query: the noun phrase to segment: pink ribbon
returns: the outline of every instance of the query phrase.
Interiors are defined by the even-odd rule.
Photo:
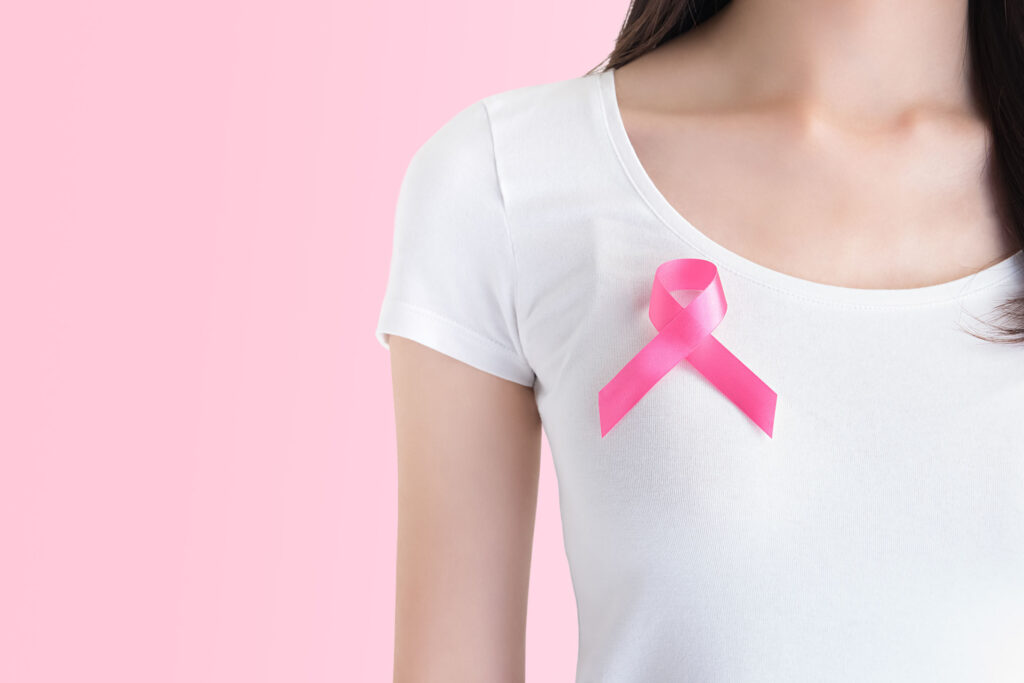
[[[664,262],[656,270],[649,308],[649,317],[658,332],[599,392],[599,412],[602,437],[677,363],[684,358],[771,437],[778,395],[717,340],[711,333],[723,319],[727,308],[725,297],[715,264],[704,259],[684,258]],[[684,308],[670,293],[676,290],[701,290]]]

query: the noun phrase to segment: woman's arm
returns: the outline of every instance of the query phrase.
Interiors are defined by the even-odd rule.
[[[521,683],[524,679],[527,597],[537,496],[541,426],[532,388],[489,374],[409,339],[392,335],[390,348],[398,449],[398,524],[394,683],[463,682]]]

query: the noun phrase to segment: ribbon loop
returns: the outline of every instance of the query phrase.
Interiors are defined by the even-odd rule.
[[[702,259],[675,259],[661,264],[656,270],[649,307],[649,318],[659,332],[599,392],[598,402],[602,437],[674,366],[685,359],[771,437],[778,395],[711,334],[726,314],[727,305],[717,268],[712,262]],[[700,291],[684,308],[670,293],[682,289]]]

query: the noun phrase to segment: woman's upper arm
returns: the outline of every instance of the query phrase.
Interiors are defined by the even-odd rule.
[[[488,104],[483,98],[457,111],[415,151],[402,180],[396,205],[392,258],[375,334],[380,344],[390,348],[398,447],[398,535],[395,656],[395,683],[483,681],[519,683],[523,680],[526,606],[539,466],[541,427],[533,387],[537,378],[520,334],[519,283],[515,232],[505,213],[506,188],[501,183]]]
[[[390,350],[398,449],[398,525],[394,671],[395,683],[438,681],[457,683],[461,681],[522,682],[524,677],[526,606],[537,496],[541,429],[533,388],[490,374],[409,339],[392,334]]]

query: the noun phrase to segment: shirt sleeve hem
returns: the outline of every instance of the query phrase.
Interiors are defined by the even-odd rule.
[[[389,347],[388,335],[393,334],[411,339],[483,371],[526,386],[534,386],[536,374],[513,350],[496,341],[481,335],[437,313],[398,300],[389,300],[383,305],[375,334],[380,345],[385,348]]]

